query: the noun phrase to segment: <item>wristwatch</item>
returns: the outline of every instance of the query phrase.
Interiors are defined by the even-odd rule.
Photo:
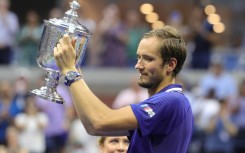
[[[81,78],[82,80],[82,75],[79,73],[75,71],[71,71],[67,72],[67,73],[65,77],[65,82],[63,83],[67,86],[69,86],[76,81],[80,80]]]

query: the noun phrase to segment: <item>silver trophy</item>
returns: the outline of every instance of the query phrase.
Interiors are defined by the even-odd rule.
[[[70,37],[77,39],[75,46],[76,56],[77,56],[76,61],[76,67],[78,68],[81,64],[87,45],[89,38],[91,34],[88,29],[78,22],[78,18],[77,11],[80,7],[79,3],[75,0],[73,0],[70,4],[71,9],[67,11],[62,19],[57,19],[55,18],[47,20],[44,20],[44,27],[40,43],[39,48],[38,54],[36,59],[38,66],[46,71],[46,76],[44,80],[44,85],[39,89],[35,89],[30,92],[31,94],[52,102],[55,102],[60,104],[64,104],[64,99],[57,92],[57,88],[61,75],[55,61],[53,53],[53,49],[57,44],[64,34],[69,34]]]

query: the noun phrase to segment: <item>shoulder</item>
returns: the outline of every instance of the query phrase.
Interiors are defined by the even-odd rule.
[[[177,112],[175,111],[182,112],[186,112],[191,108],[190,103],[187,97],[181,92],[164,92],[152,97],[152,102],[157,104],[157,105],[161,106],[165,108],[164,110],[172,112]]]
[[[162,102],[171,103],[169,102],[173,103],[181,101],[188,101],[188,100],[185,95],[181,92],[160,92],[162,93],[158,93],[152,96],[148,99],[149,101]]]

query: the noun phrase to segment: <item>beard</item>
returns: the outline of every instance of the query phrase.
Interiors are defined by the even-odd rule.
[[[139,82],[138,85],[144,88],[148,89],[153,87],[154,85],[151,83],[149,83]]]
[[[149,79],[144,81],[145,80],[140,80],[138,81],[138,85],[144,88],[149,89],[154,88],[159,85],[160,81],[161,83],[161,78],[157,77],[153,77]]]

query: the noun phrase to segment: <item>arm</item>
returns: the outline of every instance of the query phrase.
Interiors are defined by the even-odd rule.
[[[71,94],[73,98],[74,104],[79,117],[83,123],[85,127],[88,132],[89,133],[93,135],[114,135],[114,131],[116,135],[123,135],[128,134],[123,131],[125,131],[137,128],[137,122],[135,117],[130,106],[125,107],[117,110],[113,110],[108,107],[93,94],[90,90],[86,84],[84,80],[79,80],[71,85],[70,88]]]
[[[210,120],[209,125],[206,127],[205,132],[209,133],[213,133],[216,127],[217,120],[217,116],[213,116]]]
[[[222,122],[223,122],[225,128],[231,136],[235,136],[238,132],[238,128],[231,122],[229,118],[222,118]]]
[[[136,118],[130,106],[125,107],[117,110],[112,110],[96,97],[89,88],[86,84],[84,80],[80,80],[75,82],[70,86],[70,90],[75,107],[79,117],[88,133],[94,135],[127,135],[129,130],[137,128],[138,126]],[[75,66],[75,62],[76,54],[73,48],[75,41],[71,41],[68,35],[65,35],[59,42],[54,49],[54,56],[58,67],[59,67],[61,72],[65,75],[69,71],[77,71]]]
[[[226,110],[222,111],[221,116],[221,120],[223,124],[225,129],[231,136],[235,136],[238,132],[238,128],[235,126],[236,125],[232,123],[229,112],[228,113],[228,109],[224,109]]]

